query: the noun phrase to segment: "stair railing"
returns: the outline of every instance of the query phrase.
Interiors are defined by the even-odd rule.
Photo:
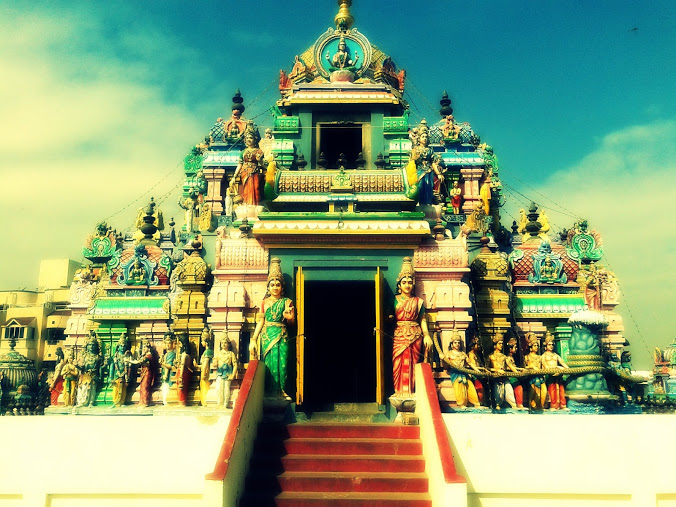
[[[423,453],[429,478],[429,491],[434,506],[448,505],[467,506],[467,486],[465,478],[457,474],[447,429],[440,410],[436,383],[429,363],[418,363],[415,368],[416,413],[419,417],[420,435],[423,447]]]
[[[265,366],[257,360],[251,360],[245,374],[237,397],[235,401],[232,413],[219,455],[215,464],[213,472],[206,475],[205,495],[206,505],[234,506],[242,496],[259,424],[263,416],[264,380]]]

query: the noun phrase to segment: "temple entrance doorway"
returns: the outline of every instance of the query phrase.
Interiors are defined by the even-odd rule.
[[[376,322],[376,283],[372,281],[305,281],[304,298],[304,403],[309,406],[319,406],[334,403],[367,403],[376,401],[377,383],[377,347],[374,329]]]

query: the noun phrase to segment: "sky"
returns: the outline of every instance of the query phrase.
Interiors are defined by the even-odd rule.
[[[555,230],[570,226],[582,216],[604,236],[605,264],[619,276],[622,292],[621,309],[636,368],[650,368],[652,347],[669,345],[676,334],[669,319],[675,299],[676,265],[676,87],[676,4],[672,1],[619,0],[513,1],[453,1],[353,0],[355,27],[407,72],[406,94],[414,120],[437,121],[440,95],[447,89],[458,121],[466,121],[497,153],[506,199],[502,219],[507,226],[531,200],[546,209]],[[0,254],[0,289],[36,288],[40,259],[72,258],[80,261],[82,241],[103,218],[120,231],[130,227],[137,210],[153,195],[169,216],[182,217],[175,209],[183,176],[182,158],[220,116],[229,116],[233,92],[239,87],[244,98],[245,115],[264,127],[271,121],[267,111],[277,97],[279,69],[291,70],[294,56],[312,45],[332,23],[338,4],[333,0],[274,2],[193,1],[105,2],[5,2],[0,3],[0,194],[0,234],[6,243]]]

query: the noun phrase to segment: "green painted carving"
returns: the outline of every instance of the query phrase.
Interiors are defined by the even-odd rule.
[[[574,225],[567,235],[567,252],[568,256],[582,263],[595,262],[601,259],[603,255],[603,249],[600,234],[594,230],[588,231],[588,225],[586,220],[581,220]]]
[[[104,221],[97,224],[95,233],[87,237],[83,246],[83,257],[94,262],[106,262],[114,255],[118,248],[117,242],[115,234],[109,226]]]
[[[184,170],[187,176],[193,176],[197,174],[197,172],[201,170],[204,158],[202,151],[200,148],[195,147],[190,154],[187,155],[184,159]]]
[[[384,117],[383,120],[384,130],[384,134],[399,134],[406,135],[408,131],[409,124],[408,123],[408,115],[397,117]]]
[[[300,118],[297,116],[283,116],[275,116],[274,123],[274,133],[299,133],[300,129]]]

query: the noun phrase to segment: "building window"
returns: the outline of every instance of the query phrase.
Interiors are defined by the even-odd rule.
[[[338,169],[340,164],[337,162],[342,153],[346,159],[345,169],[353,169],[357,167],[357,160],[363,151],[362,142],[362,125],[357,123],[345,122],[339,122],[341,123],[319,124],[319,154],[323,153],[326,160],[326,169]]]
[[[15,339],[23,339],[25,335],[25,327],[21,326],[9,326],[5,328],[5,338],[8,339],[14,338]]]

